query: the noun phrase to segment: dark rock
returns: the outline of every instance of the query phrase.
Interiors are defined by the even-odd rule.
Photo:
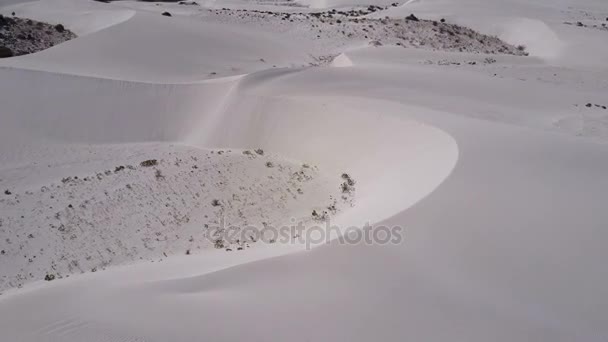
[[[54,27],[56,31],[61,33],[65,31],[65,29],[63,25],[61,24],[56,24],[58,25],[54,25],[56,26]]]
[[[405,18],[406,20],[415,21],[416,21],[416,22],[420,20],[413,14],[411,14]]]
[[[162,15],[164,16],[171,17],[172,16],[171,13],[167,12],[163,12]]]
[[[586,104],[586,106],[587,108],[591,108],[593,106],[591,105],[593,104],[590,103]]]
[[[5,58],[14,56],[13,55],[13,51],[7,47],[1,46],[0,47],[0,58]]]

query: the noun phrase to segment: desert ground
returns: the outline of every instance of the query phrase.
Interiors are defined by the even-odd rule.
[[[604,0],[237,0],[205,1],[0,0],[0,341],[96,342],[297,341],[604,341],[608,340],[608,209],[608,3]]]

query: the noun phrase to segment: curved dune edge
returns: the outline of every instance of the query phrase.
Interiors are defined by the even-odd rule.
[[[88,1],[62,0],[56,1],[40,0],[1,7],[0,12],[8,14],[15,12],[17,16],[50,23],[53,24],[62,24],[80,37],[97,32],[102,30],[127,21],[135,15],[137,11],[114,6],[110,7],[106,4],[93,1]]]
[[[19,136],[37,136],[40,142],[49,141],[62,144],[113,143],[128,144],[134,142],[161,141],[181,143],[197,147],[248,148],[258,147],[291,159],[310,162],[335,175],[347,172],[357,180],[356,206],[335,217],[330,223],[344,228],[378,222],[406,209],[431,192],[450,174],[458,157],[458,149],[454,140],[441,130],[406,118],[408,111],[420,110],[389,102],[358,98],[303,96],[257,96],[261,92],[272,93],[272,81],[294,72],[278,71],[257,73],[223,82],[186,85],[158,85],[106,80],[12,69],[4,70],[7,77],[14,77],[15,85],[12,91],[45,89],[47,96],[33,104],[19,101],[9,92],[0,95],[11,110],[6,112],[20,114],[4,118],[6,123],[0,130],[3,150],[19,144]],[[197,274],[299,250],[305,245],[274,246],[240,254],[211,251],[192,258],[198,260],[190,271]],[[113,98],[112,104],[91,105],[91,100]],[[99,129],[106,123],[120,121],[119,129]],[[44,120],[45,125],[33,126],[28,123]],[[72,280],[56,282],[59,286]],[[43,107],[44,117],[39,117]]]
[[[357,196],[362,201],[372,201],[379,198],[372,194],[377,188],[390,189],[394,185],[384,185],[378,179],[402,186],[413,168],[408,158],[424,164],[441,159],[439,164],[421,166],[421,173],[412,173],[410,177],[431,177],[433,169],[440,169],[423,192],[429,192],[449,174],[457,159],[456,142],[446,133],[418,122],[405,119],[407,112],[424,110],[385,101],[344,97],[270,96],[258,94],[274,91],[270,81],[295,72],[276,70],[262,72],[218,82],[185,85],[159,85],[107,80],[19,70],[5,72],[3,77],[12,79],[14,87],[0,96],[9,114],[4,117],[5,124],[0,129],[0,142],[4,149],[10,149],[21,136],[36,136],[41,142],[76,143],[126,143],[156,141],[178,142],[197,147],[248,149],[258,146],[295,160],[309,161],[339,174],[346,172],[352,173],[359,183]],[[384,214],[372,215],[360,222],[377,222],[404,208],[401,204],[393,206],[388,199],[383,199]],[[26,100],[17,100],[16,94],[25,88],[32,92],[44,88],[45,96],[34,103]],[[373,171],[367,165],[379,165],[382,171]],[[104,127],[120,121],[119,129]],[[400,195],[408,198],[407,203],[413,202],[415,197]],[[45,121],[38,125],[27,124],[35,121]],[[395,159],[395,155],[403,155],[403,161]],[[412,184],[424,183],[417,179]]]

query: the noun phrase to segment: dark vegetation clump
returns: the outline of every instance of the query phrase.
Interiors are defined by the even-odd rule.
[[[225,244],[224,240],[220,239],[218,239],[214,241],[214,247],[217,249],[222,249],[226,247]]]
[[[140,163],[140,166],[145,167],[149,167],[158,165],[158,161],[155,159],[149,159],[151,160],[146,160]]]
[[[356,182],[352,179],[350,175],[346,173],[342,173],[341,177],[344,181],[340,186],[342,193],[350,193],[354,191],[355,190],[354,186]]]
[[[328,215],[327,211],[323,211],[320,213],[315,210],[313,210],[311,215],[312,215],[313,220],[320,222],[326,221],[328,219]]]
[[[9,48],[4,46],[0,46],[0,58],[6,58],[11,57],[14,55],[13,51]]]
[[[405,18],[405,19],[410,21],[414,21],[418,22],[419,20],[414,14],[410,14],[410,15]]]

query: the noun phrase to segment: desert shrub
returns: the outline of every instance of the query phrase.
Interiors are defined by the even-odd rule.
[[[411,14],[405,18],[406,20],[415,21],[416,21],[416,22],[420,20],[413,14]]]
[[[158,165],[158,161],[155,159],[151,159],[149,160],[141,161],[140,166],[145,167],[149,167]]]
[[[216,249],[220,249],[225,248],[225,244],[224,240],[220,239],[218,239],[214,241],[214,246]]]
[[[4,46],[0,46],[0,58],[4,58],[11,57],[14,55],[13,51],[9,48]]]
[[[343,192],[350,192],[355,189],[353,188],[356,182],[352,178],[349,174],[345,173],[344,172],[341,176],[341,178],[345,180],[345,181],[341,186]]]
[[[320,213],[315,210],[313,210],[312,214],[311,214],[314,221],[320,221],[318,222],[326,221],[329,217],[328,218],[328,213],[325,211],[324,211]]]
[[[340,188],[343,194],[344,193],[350,193],[355,189],[351,186],[346,182],[345,182],[341,184]]]

